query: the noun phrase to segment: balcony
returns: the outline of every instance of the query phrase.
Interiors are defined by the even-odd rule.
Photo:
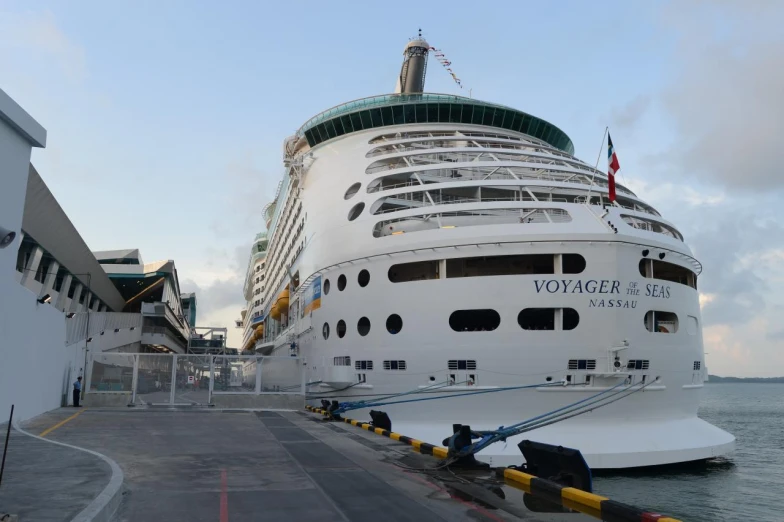
[[[153,303],[141,303],[141,309],[142,315],[146,318],[154,318],[155,322],[160,323],[162,319],[174,330],[180,334],[183,339],[187,339],[190,333],[183,318],[178,318],[168,304],[159,302]],[[155,326],[162,326],[159,323]]]
[[[186,349],[186,345],[182,340],[177,338],[170,329],[160,326],[143,326],[141,340],[142,345],[150,345],[164,348],[169,351],[176,353],[185,353]]]

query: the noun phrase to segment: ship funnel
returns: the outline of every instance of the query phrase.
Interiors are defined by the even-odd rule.
[[[407,94],[414,93],[421,93],[424,91],[427,60],[430,47],[421,35],[421,29],[418,36],[411,40],[406,46],[404,52],[404,59],[398,79],[395,93],[403,93]]]

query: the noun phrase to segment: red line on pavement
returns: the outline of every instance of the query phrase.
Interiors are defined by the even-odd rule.
[[[220,506],[220,522],[228,522],[228,509],[227,486],[227,473],[225,469],[221,469],[221,483]]]

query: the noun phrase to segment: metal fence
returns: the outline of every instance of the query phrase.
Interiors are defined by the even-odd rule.
[[[100,353],[89,357],[86,388],[88,394],[131,394],[130,402],[136,404],[159,405],[211,405],[213,395],[228,394],[260,395],[269,394],[305,395],[305,373],[302,359],[297,357],[189,355],[156,354]]]

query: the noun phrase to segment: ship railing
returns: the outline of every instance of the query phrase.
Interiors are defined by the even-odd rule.
[[[517,142],[513,143],[503,142],[487,142],[483,138],[457,137],[452,140],[435,139],[431,141],[425,141],[415,142],[408,145],[389,145],[374,149],[365,155],[369,158],[398,153],[418,151],[464,148],[506,150],[510,151],[523,150],[552,155],[572,161],[578,161],[574,157],[556,149],[543,146],[537,143]],[[454,144],[459,141],[459,145]]]
[[[602,178],[606,174],[595,170],[576,161],[566,161],[562,159],[546,156],[542,157],[534,155],[518,154],[494,154],[479,152],[458,152],[426,153],[420,155],[397,157],[381,160],[373,164],[366,169],[366,175],[384,171],[421,165],[428,165],[444,163],[471,163],[480,159],[487,162],[514,162],[551,165],[555,165],[585,172],[593,176],[597,174]]]
[[[451,204],[476,203],[493,202],[539,202],[546,203],[555,202],[566,203],[569,201],[565,198],[555,198],[544,200],[537,200],[528,196],[512,198],[474,198],[443,196],[438,197],[433,196],[434,203],[430,203],[428,199],[388,198],[385,203],[394,204],[395,200],[408,203],[417,203],[420,205],[403,205],[393,208],[382,208],[372,213],[378,215],[390,213],[408,209],[408,208],[444,205]]]
[[[496,167],[491,165],[469,166],[464,164],[460,166],[445,166],[439,169],[417,170],[422,165],[408,165],[409,171],[404,170],[393,175],[407,176],[418,176],[424,179],[431,178],[449,178],[455,181],[498,179],[503,180],[545,180],[607,188],[609,182],[603,178],[593,178],[586,174],[572,172],[549,168],[537,168],[520,165],[508,165]],[[416,181],[408,181],[387,185],[382,183],[368,188],[368,192],[387,190],[398,186],[417,185]],[[634,193],[622,186],[616,185],[616,192],[634,197]],[[548,166],[552,166],[552,163],[544,163]]]

